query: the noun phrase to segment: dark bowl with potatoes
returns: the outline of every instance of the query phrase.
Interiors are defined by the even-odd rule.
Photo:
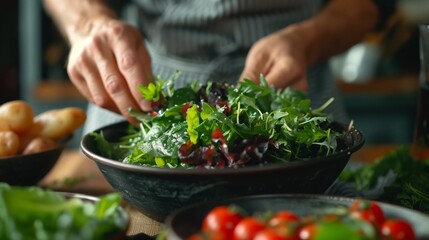
[[[82,126],[86,118],[86,114],[84,110],[74,107],[69,107],[49,110],[38,114],[35,114],[31,105],[22,100],[14,100],[0,105],[0,182],[5,182],[11,185],[32,185],[36,184],[53,168],[67,144],[73,138],[73,134],[76,129]]]
[[[67,144],[74,136],[70,135],[56,143],[56,144],[45,150],[26,154],[22,154],[6,157],[0,157],[0,182],[4,182],[13,185],[29,186],[37,184],[41,180],[43,179],[56,164]]]

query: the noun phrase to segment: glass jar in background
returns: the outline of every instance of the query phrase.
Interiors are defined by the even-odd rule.
[[[419,90],[418,106],[417,110],[416,123],[413,142],[411,151],[413,156],[418,159],[429,159],[429,24],[419,24],[420,44],[420,61]]]

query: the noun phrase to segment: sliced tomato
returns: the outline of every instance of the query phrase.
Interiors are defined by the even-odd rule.
[[[223,206],[219,206],[214,208],[207,214],[203,220],[202,226],[202,230],[205,231],[219,232],[226,236],[231,237],[228,239],[231,239],[233,231],[235,227],[242,218],[242,217],[233,207]]]
[[[399,219],[387,219],[381,226],[381,234],[384,238],[382,239],[386,238],[390,240],[415,240],[417,239],[414,231],[413,228],[407,221]]]

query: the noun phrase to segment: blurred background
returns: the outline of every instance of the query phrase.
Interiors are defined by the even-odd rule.
[[[349,115],[354,121],[354,125],[363,132],[368,145],[383,144],[409,144],[412,140],[417,104],[418,82],[420,65],[419,56],[419,36],[416,24],[404,24],[401,20],[400,14],[394,14],[389,20],[383,30],[370,35],[365,40],[344,53],[331,59],[331,65],[336,76],[338,85],[342,91]],[[68,52],[67,44],[57,30],[49,17],[45,14],[40,1],[30,0],[21,0],[17,1],[4,1],[3,6],[3,12],[0,16],[0,104],[15,99],[22,99],[28,101],[37,113],[50,109],[71,106],[86,107],[86,102],[79,93],[71,84],[68,79],[65,67],[65,62]],[[110,3],[115,5],[121,15],[133,14],[118,0]],[[80,138],[79,131],[72,144],[72,148],[78,146]]]

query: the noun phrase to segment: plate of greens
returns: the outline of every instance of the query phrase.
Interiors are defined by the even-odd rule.
[[[62,193],[34,186],[12,186],[5,183],[0,183],[0,239],[18,240],[29,239],[41,240],[43,239],[72,240],[121,239],[125,236],[129,221],[128,213],[121,206],[121,201],[122,197],[117,193],[113,193],[97,197],[73,193]]]

